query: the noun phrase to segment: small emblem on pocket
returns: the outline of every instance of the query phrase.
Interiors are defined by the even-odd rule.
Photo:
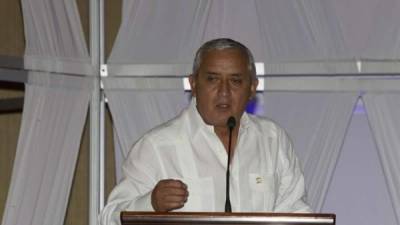
[[[256,183],[258,184],[262,183],[262,178],[260,177],[256,177]]]

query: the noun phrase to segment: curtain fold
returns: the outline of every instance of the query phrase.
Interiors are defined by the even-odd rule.
[[[188,98],[185,94],[183,88],[183,83],[181,78],[152,79],[132,78],[132,82],[137,85],[136,88],[128,83],[110,79],[105,81],[105,88],[116,133],[115,139],[116,177],[118,182],[121,178],[121,163],[128,153],[133,144],[146,132],[152,128],[176,116],[184,107],[188,102]],[[160,85],[165,87],[160,89]]]
[[[308,61],[326,59],[336,59],[345,57],[350,49],[346,49],[346,45],[340,25],[331,1],[268,1],[256,0],[256,7],[260,22],[260,28],[263,32],[261,37],[266,45],[266,62],[273,61]]]
[[[259,12],[257,10],[257,6],[256,1],[252,0],[244,2],[240,0],[221,0],[215,1],[210,1],[210,8],[208,12],[208,16],[206,25],[204,29],[202,40],[204,42],[216,38],[226,37],[234,39],[246,45],[250,49],[251,49],[256,62],[265,62],[265,55],[268,51],[263,39],[263,32],[260,28]]]
[[[323,205],[331,177],[334,171],[336,162],[338,158],[354,106],[358,98],[358,93],[297,92],[265,92],[263,102],[265,109],[265,115],[278,123],[287,131],[293,142],[295,150],[303,166],[309,203],[316,212],[320,211]]]
[[[127,0],[123,2],[122,24],[108,62],[110,66],[119,71],[118,66],[134,65],[190,65],[196,49],[204,42],[211,39],[221,37],[227,37],[235,39],[243,43],[251,49],[257,62],[264,62],[266,74],[283,74],[332,73],[357,72],[355,56],[351,46],[347,46],[346,35],[343,31],[341,21],[336,12],[337,6],[330,1],[269,1],[251,0],[247,1],[233,0],[172,0],[168,1],[156,0]],[[184,75],[191,72],[187,66],[182,66],[178,73],[169,75]],[[155,73],[147,75],[159,76]]]
[[[364,72],[376,72],[376,67],[380,68],[379,63],[386,59],[387,60],[392,61],[400,58],[400,24],[397,22],[400,20],[400,16],[398,12],[400,9],[400,2],[396,0],[375,1],[371,0],[361,1],[364,6],[360,6],[365,8],[368,13],[366,13],[357,20],[353,17],[357,17],[354,13],[348,14],[348,19],[356,20],[359,24],[359,28],[360,35],[353,35],[350,45],[356,45],[355,43],[360,41],[360,36],[364,39],[359,43],[360,47],[359,52],[354,51],[355,55],[361,55],[360,58],[371,59],[377,63]],[[356,7],[360,10],[364,10],[358,6]],[[346,7],[346,5],[342,5],[342,7]],[[365,26],[366,23],[370,26]]]
[[[208,18],[208,11],[210,6],[210,2],[205,0],[171,0],[167,1],[141,0],[129,0],[123,2],[123,15],[121,27],[118,34],[111,54],[108,63],[112,65],[117,64],[191,64],[195,50],[199,47],[203,40],[203,33],[206,22]]]
[[[400,164],[399,166],[400,158],[400,122],[399,118],[400,112],[400,92],[395,93],[366,93],[362,98],[365,104],[368,118],[377,147],[380,160],[383,170],[390,195],[393,207],[397,220],[397,224],[400,224]]]
[[[94,75],[83,33],[76,1],[54,0],[21,0],[26,44],[24,59],[24,68],[30,70],[26,84],[22,123],[7,201],[3,218],[2,225],[63,225],[67,206],[82,134],[92,88],[92,77],[87,75]]]
[[[43,0],[22,0],[22,8],[24,20],[24,25],[26,45],[24,59],[25,69],[53,72],[79,74],[93,74],[93,69],[91,65],[91,60],[88,53],[76,1],[54,0],[55,1]]]
[[[84,123],[90,97],[90,83],[88,79],[41,73],[35,73],[30,76],[30,82],[26,84],[24,108],[20,135],[13,169],[12,178],[2,223],[4,225],[59,225],[63,224],[71,186]],[[62,86],[67,83],[66,87]]]

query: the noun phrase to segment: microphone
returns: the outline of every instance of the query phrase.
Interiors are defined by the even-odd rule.
[[[227,125],[229,130],[229,134],[228,153],[227,169],[226,176],[226,197],[225,208],[225,212],[232,212],[230,198],[230,191],[229,187],[230,173],[230,169],[231,147],[232,135],[232,131],[236,124],[236,121],[234,117],[232,116],[230,117],[229,117],[227,121]]]

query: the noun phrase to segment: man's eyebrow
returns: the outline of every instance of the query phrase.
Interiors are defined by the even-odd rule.
[[[245,75],[241,73],[233,73],[235,74],[231,74],[230,76],[235,77],[242,77]]]
[[[209,71],[204,72],[208,75],[218,75],[218,73],[217,72]]]

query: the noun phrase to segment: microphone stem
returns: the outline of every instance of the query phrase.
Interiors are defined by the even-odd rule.
[[[228,151],[228,158],[227,165],[226,182],[226,197],[225,208],[225,212],[232,212],[230,198],[229,182],[230,180],[230,170],[231,152],[232,132],[233,128],[231,127],[229,127],[229,134]]]

